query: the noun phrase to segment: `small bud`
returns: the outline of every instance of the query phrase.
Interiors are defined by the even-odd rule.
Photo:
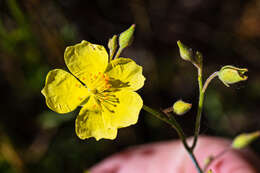
[[[260,131],[258,131],[251,133],[246,133],[248,134],[244,133],[239,135],[233,140],[232,144],[232,148],[237,149],[241,149],[246,147],[250,144],[255,140],[260,137]]]
[[[214,157],[212,156],[208,156],[204,161],[204,165],[206,165],[206,166],[210,164],[214,159]]]
[[[183,44],[180,40],[178,42],[177,40],[177,45],[178,45],[181,58],[186,61],[193,61],[193,53],[192,49]]]
[[[179,100],[175,102],[173,106],[173,112],[178,115],[182,115],[189,111],[191,109],[192,105],[192,104],[184,102],[185,101]]]
[[[132,25],[131,26],[131,27],[122,33],[120,34],[119,39],[119,45],[121,49],[122,49],[128,46],[128,44],[129,46],[131,42],[133,37],[133,34],[135,30],[135,24],[134,24]]]
[[[222,67],[218,74],[219,79],[228,87],[229,87],[229,84],[237,83],[238,82],[247,80],[247,76],[243,75],[248,71],[246,68],[239,68],[229,65]]]
[[[208,172],[206,173],[213,173],[212,169],[208,170]]]
[[[109,39],[108,46],[108,47],[110,51],[110,60],[112,60],[112,58],[117,48],[117,35],[114,35],[113,37]]]

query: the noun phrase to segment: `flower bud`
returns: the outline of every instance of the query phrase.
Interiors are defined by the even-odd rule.
[[[212,169],[208,170],[208,172],[206,173],[213,173]]]
[[[179,100],[175,102],[173,106],[173,112],[178,115],[182,115],[189,111],[191,109],[192,105],[192,104],[184,102],[185,101]]]
[[[260,131],[255,131],[257,132],[249,133],[245,134],[245,133],[239,135],[233,140],[232,144],[232,148],[237,149],[241,149],[246,147],[259,137],[260,137]]]
[[[193,53],[192,49],[183,44],[180,40],[178,42],[177,40],[177,45],[178,45],[181,58],[186,61],[193,61]]]
[[[114,35],[110,40],[109,38],[108,47],[110,51],[110,58],[111,60],[117,48],[117,35]]]
[[[128,46],[128,44],[129,46],[131,42],[133,37],[133,34],[135,30],[135,24],[134,24],[132,25],[131,26],[131,27],[122,33],[120,34],[119,39],[119,45],[121,49],[122,49]]]
[[[246,77],[244,73],[248,71],[246,68],[239,68],[229,65],[222,67],[218,74],[219,79],[228,87],[229,87],[229,84],[237,83],[238,82],[247,80],[247,75]]]
[[[204,161],[204,165],[206,165],[206,166],[210,164],[214,159],[214,157],[212,156],[208,156]]]

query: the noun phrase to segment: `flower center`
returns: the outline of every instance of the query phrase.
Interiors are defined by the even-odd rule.
[[[94,93],[92,94],[100,93],[111,88],[111,84],[109,82],[109,76],[106,74],[104,74],[100,72],[97,72],[99,73],[94,75],[91,73],[88,79],[88,86],[87,86],[90,92]]]
[[[98,109],[102,111],[104,110],[104,108],[110,112],[114,113],[114,109],[117,105],[118,102],[119,104],[119,99],[115,96],[113,91],[111,87],[112,86],[109,82],[110,79],[108,75],[100,72],[96,75],[90,74],[90,78],[89,79],[88,86],[87,86],[89,90],[93,95],[97,104],[95,104],[94,103],[93,108]]]

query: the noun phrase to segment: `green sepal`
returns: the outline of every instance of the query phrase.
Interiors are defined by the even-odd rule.
[[[113,37],[109,39],[108,46],[108,47],[110,51],[110,61],[111,61],[115,53],[118,46],[117,43],[117,35],[114,35]]]

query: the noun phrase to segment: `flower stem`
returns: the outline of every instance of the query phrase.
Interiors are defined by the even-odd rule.
[[[196,118],[195,130],[193,143],[191,147],[191,150],[195,150],[194,149],[196,145],[200,130],[201,115],[202,115],[203,104],[205,93],[206,90],[209,84],[214,78],[218,76],[218,71],[211,74],[207,79],[204,84],[203,86],[202,81],[202,70],[200,69],[198,69],[198,75],[199,91],[200,94],[199,99],[198,110]]]
[[[217,71],[213,73],[212,73],[205,82],[203,87],[202,91],[204,94],[210,82],[216,77],[217,77],[219,72]]]
[[[195,156],[194,155],[192,150],[188,150],[189,155],[193,162],[196,167],[196,168],[199,173],[203,173],[203,172],[198,163],[198,161],[197,161]]]
[[[157,118],[165,122],[173,127],[177,132],[182,141],[183,144],[186,150],[191,158],[193,162],[196,167],[196,168],[199,173],[203,173],[203,172],[198,163],[194,155],[192,150],[191,149],[188,145],[186,139],[186,137],[181,127],[174,117],[172,116],[168,116],[170,117],[164,116],[166,115],[153,109],[145,105],[143,105],[143,109]]]
[[[120,46],[119,48],[114,58],[114,59],[118,58],[123,50]]]
[[[174,117],[172,116],[167,117],[166,115],[161,112],[159,112],[145,105],[144,104],[142,108],[147,112],[151,114],[157,118],[165,122],[173,127],[177,132],[182,141],[184,146],[186,150],[189,150],[189,146],[188,146],[186,141],[186,137],[181,127]]]
[[[204,96],[202,80],[202,69],[200,68],[198,68],[198,75],[199,91],[200,94],[199,97],[198,109],[196,119],[195,128],[193,144],[192,143],[191,150],[193,151],[196,145],[198,138],[200,130],[200,125],[202,112],[203,106]]]

